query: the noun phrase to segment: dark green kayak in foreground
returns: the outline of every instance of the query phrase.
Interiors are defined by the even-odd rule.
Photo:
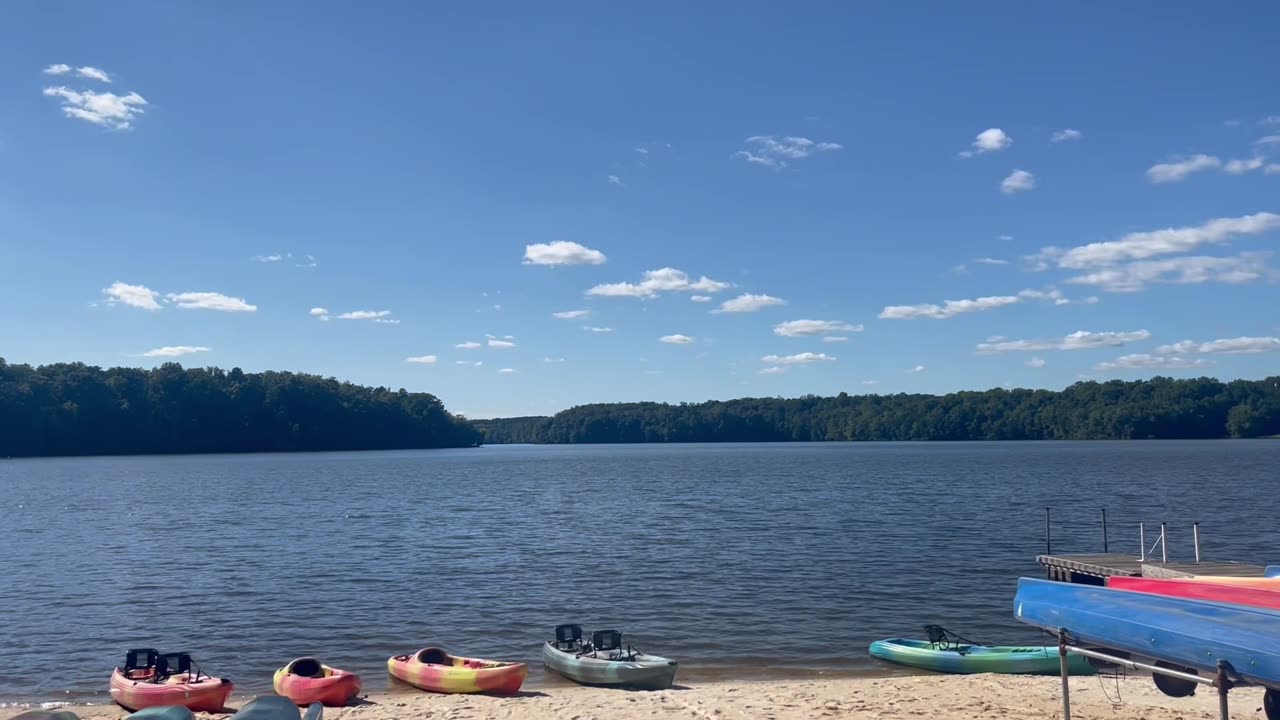
[[[65,711],[32,710],[20,714],[11,720],[80,720],[78,716],[71,712]]]
[[[193,712],[184,706],[164,706],[162,707],[152,707],[141,710],[128,716],[132,720],[194,720],[195,716]]]
[[[322,720],[323,706],[319,703],[313,703],[303,716],[293,701],[281,696],[257,696],[241,708],[232,716],[232,720]]]

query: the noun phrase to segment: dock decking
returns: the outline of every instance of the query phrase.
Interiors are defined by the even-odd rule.
[[[1159,578],[1177,578],[1204,575],[1243,577],[1264,577],[1265,567],[1232,562],[1164,563],[1149,559],[1144,561],[1135,556],[1115,553],[1086,554],[1038,555],[1037,562],[1046,568],[1048,579],[1079,584],[1103,585],[1108,576],[1139,576]]]

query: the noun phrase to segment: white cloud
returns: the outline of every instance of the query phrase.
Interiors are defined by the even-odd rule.
[[[886,306],[878,316],[882,319],[912,319],[919,318],[948,319],[964,313],[982,312],[1018,303],[1022,300],[1016,296],[989,296],[970,300],[946,300],[943,305],[929,304]]]
[[[551,313],[553,318],[571,320],[585,318],[591,316],[592,312],[591,310],[581,309],[583,310],[574,310]]]
[[[1251,354],[1280,351],[1280,338],[1274,337],[1237,337],[1239,338],[1221,339],[1199,343],[1190,340],[1186,340],[1170,345],[1165,345],[1157,347],[1154,352],[1161,355],[1214,354]]]
[[[1088,273],[1068,278],[1067,283],[1096,286],[1111,292],[1137,292],[1152,284],[1200,284],[1210,282],[1229,284],[1245,284],[1263,279],[1275,280],[1278,274],[1267,265],[1265,253],[1243,253],[1233,257],[1187,256],[1157,260],[1136,261],[1098,269]]]
[[[1197,172],[1220,167],[1221,161],[1217,157],[1199,154],[1188,157],[1174,157],[1170,162],[1154,165],[1147,170],[1146,174],[1149,181],[1156,184],[1178,182]]]
[[[497,371],[498,373],[503,374],[513,374],[517,372],[517,370],[510,368],[502,368]]]
[[[1122,346],[1130,343],[1148,340],[1151,336],[1147,330],[1119,332],[1110,331],[1102,332],[1077,331],[1062,338],[1022,340],[1009,340],[998,337],[988,338],[987,342],[977,344],[977,353],[984,354],[1024,351],[1069,350],[1086,350],[1098,348]]]
[[[850,339],[845,336],[826,336],[821,339],[825,343],[835,343],[846,342]]]
[[[44,88],[43,92],[44,96],[60,98],[65,116],[83,120],[102,126],[121,130],[130,128],[133,120],[136,116],[143,113],[143,108],[148,102],[134,91],[122,96],[111,93],[96,93],[88,90],[80,92],[61,86]]]
[[[606,256],[601,252],[584,246],[576,242],[562,241],[526,245],[523,263],[535,265],[554,266],[581,265],[585,264],[598,265],[606,262]]]
[[[923,365],[917,365],[912,368],[906,371],[909,374],[920,374],[926,372],[927,368]]]
[[[714,299],[710,296],[702,295],[692,295],[689,299],[693,302],[704,303],[712,301]]]
[[[782,356],[778,355],[768,355],[761,358],[761,362],[771,365],[783,366],[788,365],[810,364],[815,363],[837,361],[836,357],[821,353],[804,352],[796,354]]]
[[[436,364],[438,360],[437,355],[423,355],[425,356],[407,357],[405,362],[419,364]]]
[[[670,344],[690,344],[696,341],[695,339],[689,336],[681,334],[671,334],[659,338],[659,342]]]
[[[195,353],[210,352],[211,348],[200,346],[166,346],[164,347],[156,348],[143,353],[143,357],[177,357]]]
[[[387,324],[398,325],[401,321],[398,319],[376,318],[372,320],[374,323],[383,324]]]
[[[455,345],[455,348],[462,349],[477,349],[481,347],[481,345],[479,342],[469,341]]]
[[[786,305],[785,300],[764,294],[752,294],[746,293],[722,303],[720,307],[710,312],[715,313],[746,313],[755,312],[768,307]]]
[[[1006,234],[997,236],[999,240],[1006,241],[1010,241],[1014,240],[1014,236]]]
[[[862,332],[864,328],[861,324],[854,325],[843,321],[829,320],[817,320],[801,319],[780,323],[773,328],[774,334],[785,337],[796,337],[817,336],[838,333],[849,333]]]
[[[1038,357],[1034,357],[1025,363],[1029,367],[1038,369],[1047,367],[1047,362],[1043,359]]]
[[[182,309],[195,309],[212,310],[226,312],[256,312],[257,306],[249,304],[242,298],[232,297],[214,292],[186,292],[182,293],[170,293],[165,297]]]
[[[162,309],[157,300],[159,293],[140,285],[131,285],[120,282],[115,282],[109,287],[101,290],[106,297],[105,302],[109,305],[119,303],[143,309],[155,311]]]
[[[594,333],[612,333],[614,329],[607,327],[587,326],[583,326],[583,330]]]
[[[330,321],[330,316],[329,312],[326,308],[320,307],[313,307],[308,311],[310,316],[319,318],[322,321]]]
[[[491,338],[487,340],[487,344],[490,348],[501,349],[507,349],[515,347],[515,343],[508,340],[503,340]]]
[[[634,152],[644,155],[648,155],[650,151],[648,149],[640,147],[635,147],[637,148],[633,148]]]
[[[1036,186],[1036,178],[1032,173],[1019,169],[1015,169],[1011,174],[1002,180],[1000,187],[1002,193],[1009,195],[1034,189]]]
[[[999,128],[990,128],[979,133],[971,144],[974,149],[959,153],[960,157],[968,158],[978,155],[1001,150],[1008,148],[1014,140]]]
[[[972,259],[972,262],[980,264],[991,265],[1007,265],[1009,264],[1008,260],[986,257]]]
[[[1113,361],[1099,363],[1095,366],[1095,370],[1101,372],[1116,370],[1141,369],[1176,369],[1203,368],[1212,366],[1214,362],[1202,359],[1189,359],[1173,356],[1155,356],[1148,354],[1131,354],[1120,357]]]
[[[556,358],[548,357],[544,357],[543,360],[544,363],[561,363],[565,362],[565,357]]]
[[[1079,131],[1070,128],[1054,132],[1051,136],[1050,143],[1058,143],[1078,140],[1082,138],[1083,134]]]
[[[785,373],[786,368],[781,366],[769,366],[758,371],[758,374],[764,375],[779,374]]]
[[[368,310],[359,310],[343,313],[337,316],[338,319],[351,320],[371,320],[380,318],[384,318],[391,315],[391,311],[387,310],[374,311]]]
[[[1238,175],[1244,174],[1262,168],[1266,161],[1261,157],[1255,157],[1247,160],[1233,159],[1227,162],[1223,167],[1223,171],[1229,174]]]
[[[87,66],[83,66],[75,70],[78,77],[100,81],[100,82],[111,83],[112,81],[108,73],[98,68]]]
[[[607,182],[614,185],[621,186],[625,185],[617,175],[607,175]]]
[[[1059,255],[1057,262],[1060,267],[1077,269],[1129,260],[1144,259],[1160,255],[1187,252],[1203,245],[1225,243],[1234,236],[1258,234],[1280,227],[1280,215],[1268,212],[1261,212],[1251,215],[1228,218],[1216,218],[1198,226],[1189,226],[1131,233],[1118,240],[1092,243],[1073,248]]]
[[[458,360],[454,362],[457,365],[466,365],[476,367],[483,365],[483,361],[472,361]]]
[[[43,74],[56,75],[63,75],[68,73],[72,70],[71,66],[64,64],[54,64],[47,67],[43,70]]]
[[[268,263],[279,262],[283,260],[285,257],[278,253],[267,255],[260,255],[252,257],[251,260],[255,262]]]
[[[878,380],[871,379],[867,380],[863,380],[860,384],[870,386],[878,385],[879,381]]]
[[[639,284],[623,282],[598,285],[589,289],[586,294],[594,296],[651,298],[664,291],[676,291],[714,293],[722,291],[730,287],[729,283],[713,280],[704,275],[694,282],[685,272],[669,267],[647,271]]]
[[[788,166],[788,161],[806,158],[814,154],[842,149],[840,144],[828,142],[816,142],[807,138],[790,136],[779,138],[772,136],[752,136],[745,141],[747,149],[736,152],[731,157],[742,157],[749,163],[769,167],[780,168]]]
[[[1259,120],[1259,124],[1264,125],[1280,125],[1280,116],[1272,115],[1273,116],[1268,116]]]
[[[1269,135],[1260,138],[1252,143],[1256,146],[1280,145],[1280,135]]]

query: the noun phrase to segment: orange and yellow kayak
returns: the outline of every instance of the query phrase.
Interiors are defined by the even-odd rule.
[[[454,656],[439,648],[427,647],[415,653],[395,656],[388,659],[388,670],[392,676],[410,685],[426,691],[445,693],[483,693],[512,694],[519,690],[527,674],[527,666],[523,663],[497,661]]]
[[[360,692],[362,684],[359,675],[323,664],[314,658],[304,657],[294,660],[276,671],[273,677],[273,686],[277,694],[288,698],[300,706],[307,706],[317,702],[329,707],[343,707]]]
[[[1250,588],[1261,590],[1280,590],[1280,578],[1272,577],[1242,577],[1201,575],[1182,579],[1189,582],[1214,584]]]

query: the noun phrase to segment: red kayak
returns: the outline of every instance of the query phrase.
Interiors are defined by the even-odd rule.
[[[1269,609],[1280,609],[1280,583],[1275,590],[1182,579],[1160,579],[1154,578],[1113,576],[1107,579],[1107,587],[1117,589],[1187,599],[1217,602]]]
[[[313,658],[303,657],[294,660],[274,673],[273,684],[277,693],[288,698],[298,705],[305,706],[318,702],[328,707],[343,707],[361,691],[361,680],[356,674],[326,665]]]
[[[136,649],[128,652],[124,668],[114,668],[110,681],[110,695],[117,704],[131,711],[163,706],[183,706],[195,712],[222,713],[234,686],[230,680],[206,675],[192,663],[190,656],[185,653],[160,654],[155,649]]]

